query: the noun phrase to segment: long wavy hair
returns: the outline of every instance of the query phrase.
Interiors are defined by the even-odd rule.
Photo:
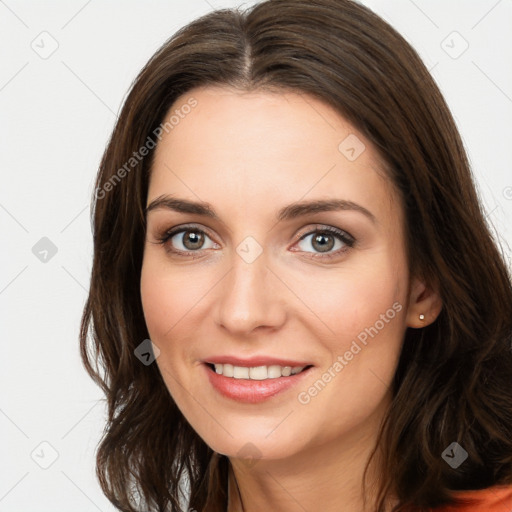
[[[97,452],[96,471],[105,496],[121,511],[155,510],[177,512],[183,510],[183,482],[187,484],[185,505],[200,512],[226,511],[229,459],[212,451],[187,422],[172,399],[156,364],[142,365],[133,350],[148,337],[140,296],[140,280],[145,234],[145,206],[154,150],[142,158],[130,160],[153,137],[177,98],[199,86],[224,85],[243,91],[292,91],[313,96],[334,108],[371,141],[379,152],[388,177],[401,195],[406,220],[405,233],[410,272],[438,290],[444,306],[436,321],[423,329],[407,329],[392,386],[393,397],[370,460],[380,446],[382,462],[376,512],[384,512],[389,494],[399,500],[393,511],[426,511],[441,505],[462,503],[453,492],[512,483],[512,288],[510,274],[486,223],[460,135],[442,95],[417,53],[394,29],[367,8],[351,0],[268,0],[246,9],[226,9],[210,12],[179,30],[150,59],[132,85],[101,161],[92,204],[94,253],[89,295],[82,315],[80,346],[84,367],[106,395],[108,418]],[[441,455],[455,441],[469,454],[467,460],[453,469]]]

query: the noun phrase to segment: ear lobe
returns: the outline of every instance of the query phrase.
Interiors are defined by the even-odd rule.
[[[424,281],[418,278],[414,278],[411,284],[410,291],[409,302],[406,320],[407,327],[417,328],[421,328],[431,324],[436,320],[442,308],[442,302],[438,290],[427,286]]]

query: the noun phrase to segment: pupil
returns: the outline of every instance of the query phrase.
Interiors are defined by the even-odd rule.
[[[196,246],[201,246],[204,238],[202,234],[197,232],[191,231],[189,231],[184,238],[184,245],[189,249],[195,249],[199,248]]]
[[[319,250],[321,252],[326,252],[330,250],[334,245],[333,237],[331,235],[323,234],[319,234],[314,237],[313,242],[313,246],[315,243],[320,244],[319,247],[315,247],[315,249]],[[326,239],[328,240],[326,243]]]

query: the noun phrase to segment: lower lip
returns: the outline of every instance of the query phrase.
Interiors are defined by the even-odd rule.
[[[226,397],[240,402],[253,403],[260,403],[280,393],[285,391],[298,384],[311,369],[311,367],[297,374],[289,376],[263,380],[239,379],[228,377],[218,374],[214,371],[206,364],[204,364],[211,385],[221,394]]]

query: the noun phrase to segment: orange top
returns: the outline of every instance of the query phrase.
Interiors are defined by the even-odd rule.
[[[454,493],[457,498],[463,498],[467,500],[467,504],[458,507],[446,506],[435,508],[433,512],[512,512],[512,486],[508,485],[506,486],[495,486],[480,490],[458,491]]]

